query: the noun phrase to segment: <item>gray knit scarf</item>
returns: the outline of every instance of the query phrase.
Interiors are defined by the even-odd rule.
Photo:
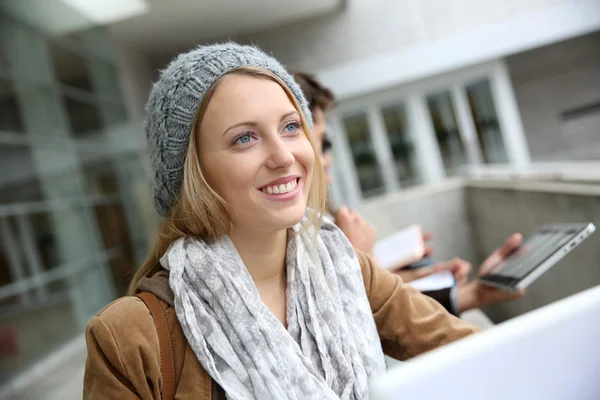
[[[310,228],[303,230],[296,226],[289,230],[286,260],[287,270],[287,330],[261,300],[258,291],[231,240],[226,236],[215,242],[208,243],[197,238],[184,238],[173,243],[160,262],[169,272],[169,283],[174,294],[176,314],[191,348],[206,371],[225,391],[229,399],[368,399],[368,378],[385,370],[385,361],[363,282],[360,266],[354,251],[347,239],[332,222],[325,220],[318,236],[316,252]]]

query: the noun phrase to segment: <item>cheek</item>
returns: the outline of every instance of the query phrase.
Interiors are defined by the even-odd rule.
[[[298,148],[295,156],[297,160],[306,170],[308,175],[311,173],[314,167],[315,159],[315,153],[308,139],[304,138]]]
[[[239,197],[240,188],[247,187],[248,183],[251,179],[250,174],[250,168],[248,168],[249,163],[239,159],[239,155],[229,156],[220,155],[222,156],[212,158],[211,162],[206,165],[205,172],[205,176],[209,184],[215,191],[222,198],[229,204],[234,204]],[[242,168],[245,164],[246,168]]]

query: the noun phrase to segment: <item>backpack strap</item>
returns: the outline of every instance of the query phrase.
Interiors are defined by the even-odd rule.
[[[143,301],[149,310],[154,322],[158,334],[159,348],[160,369],[162,380],[162,385],[161,396],[162,400],[175,400],[175,370],[173,352],[170,334],[165,314],[156,296],[149,292],[142,292],[135,295]]]

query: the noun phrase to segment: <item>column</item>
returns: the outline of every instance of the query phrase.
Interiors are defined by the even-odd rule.
[[[346,138],[346,134],[341,119],[337,114],[333,114],[329,120],[329,124],[332,128],[329,134],[333,145],[334,157],[334,161],[336,168],[340,175],[340,179],[347,197],[347,205],[354,208],[358,207],[362,201],[362,194],[357,173],[352,156],[351,150]]]
[[[367,115],[369,126],[369,130],[375,153],[376,159],[380,166],[386,192],[392,192],[397,191],[400,187],[399,181],[397,174],[396,167],[386,129],[380,108],[376,105],[371,105],[367,110]]]
[[[418,177],[422,183],[427,184],[438,182],[445,178],[445,170],[433,126],[424,95],[420,94],[414,94],[409,97],[406,105],[409,129],[409,133],[415,148],[415,154],[417,171]]]
[[[482,150],[476,131],[476,128],[472,116],[464,85],[459,83],[452,86],[451,93],[452,102],[454,103],[458,127],[460,134],[466,150],[468,163],[477,165],[483,163]]]
[[[493,100],[496,107],[501,131],[508,159],[510,164],[518,169],[526,168],[531,162],[530,154],[523,127],[518,106],[507,67],[505,63],[501,60],[494,69],[491,78],[491,84]]]

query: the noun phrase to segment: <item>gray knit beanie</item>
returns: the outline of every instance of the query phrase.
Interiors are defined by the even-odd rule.
[[[277,60],[253,46],[244,46],[234,43],[225,43],[199,47],[189,52],[177,56],[162,72],[158,81],[153,85],[146,108],[145,129],[154,177],[154,200],[155,208],[161,216],[167,216],[179,194],[183,176],[183,168],[195,114],[208,89],[222,76],[242,66],[262,67],[272,72],[283,81],[295,97],[312,128],[312,119],[307,102],[300,88],[293,78]]]

